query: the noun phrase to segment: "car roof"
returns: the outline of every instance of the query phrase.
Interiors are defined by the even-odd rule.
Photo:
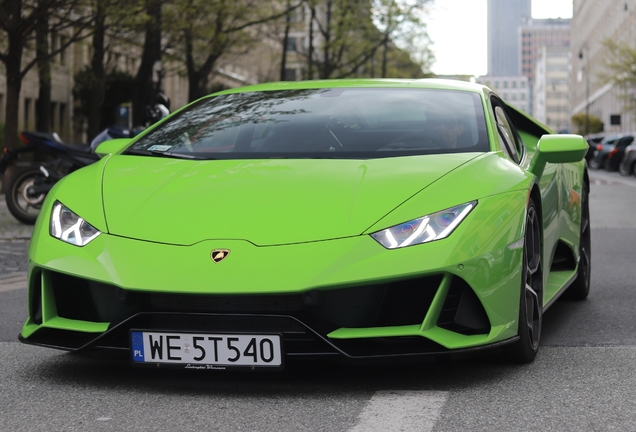
[[[259,84],[225,90],[214,94],[226,94],[257,91],[292,90],[309,89],[332,88],[419,88],[447,90],[469,91],[479,93],[484,93],[488,88],[482,85],[465,81],[445,79],[428,78],[426,79],[344,79],[278,82]]]

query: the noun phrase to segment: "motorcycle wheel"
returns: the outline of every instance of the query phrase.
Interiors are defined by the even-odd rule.
[[[46,178],[40,170],[38,166],[29,166],[16,171],[8,180],[5,190],[5,198],[9,212],[19,221],[25,224],[33,225],[38,217],[43,202],[47,193],[42,193],[35,196],[30,196],[27,192],[28,188],[46,179]]]

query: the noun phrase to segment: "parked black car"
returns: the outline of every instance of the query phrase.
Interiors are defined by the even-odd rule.
[[[604,167],[604,164],[610,151],[614,148],[614,146],[618,141],[622,135],[613,134],[615,135],[607,135],[601,142],[597,144],[593,156],[589,162],[589,167],[592,169],[600,169]]]
[[[588,163],[589,164],[593,158],[597,147],[607,135],[603,133],[596,134],[592,134],[584,136],[589,146],[588,152],[586,154],[585,158]]]
[[[634,142],[634,135],[630,134],[624,136],[619,139],[614,148],[609,151],[607,158],[604,164],[604,168],[609,171],[618,171],[620,164],[625,153],[625,149]]]

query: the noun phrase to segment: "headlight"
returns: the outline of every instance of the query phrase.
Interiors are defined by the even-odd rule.
[[[428,242],[445,238],[449,236],[453,231],[477,204],[477,200],[445,210],[407,222],[370,234],[373,238],[387,249],[394,249]]]
[[[87,244],[99,235],[100,231],[95,228],[58,201],[56,201],[53,206],[50,221],[50,234],[54,237],[71,244],[78,246],[83,246]]]

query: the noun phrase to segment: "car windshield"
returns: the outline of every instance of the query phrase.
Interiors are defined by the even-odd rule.
[[[484,152],[489,150],[482,103],[478,93],[427,89],[337,88],[234,93],[206,98],[178,113],[139,139],[124,153],[201,159],[290,158],[371,158],[461,152]]]

